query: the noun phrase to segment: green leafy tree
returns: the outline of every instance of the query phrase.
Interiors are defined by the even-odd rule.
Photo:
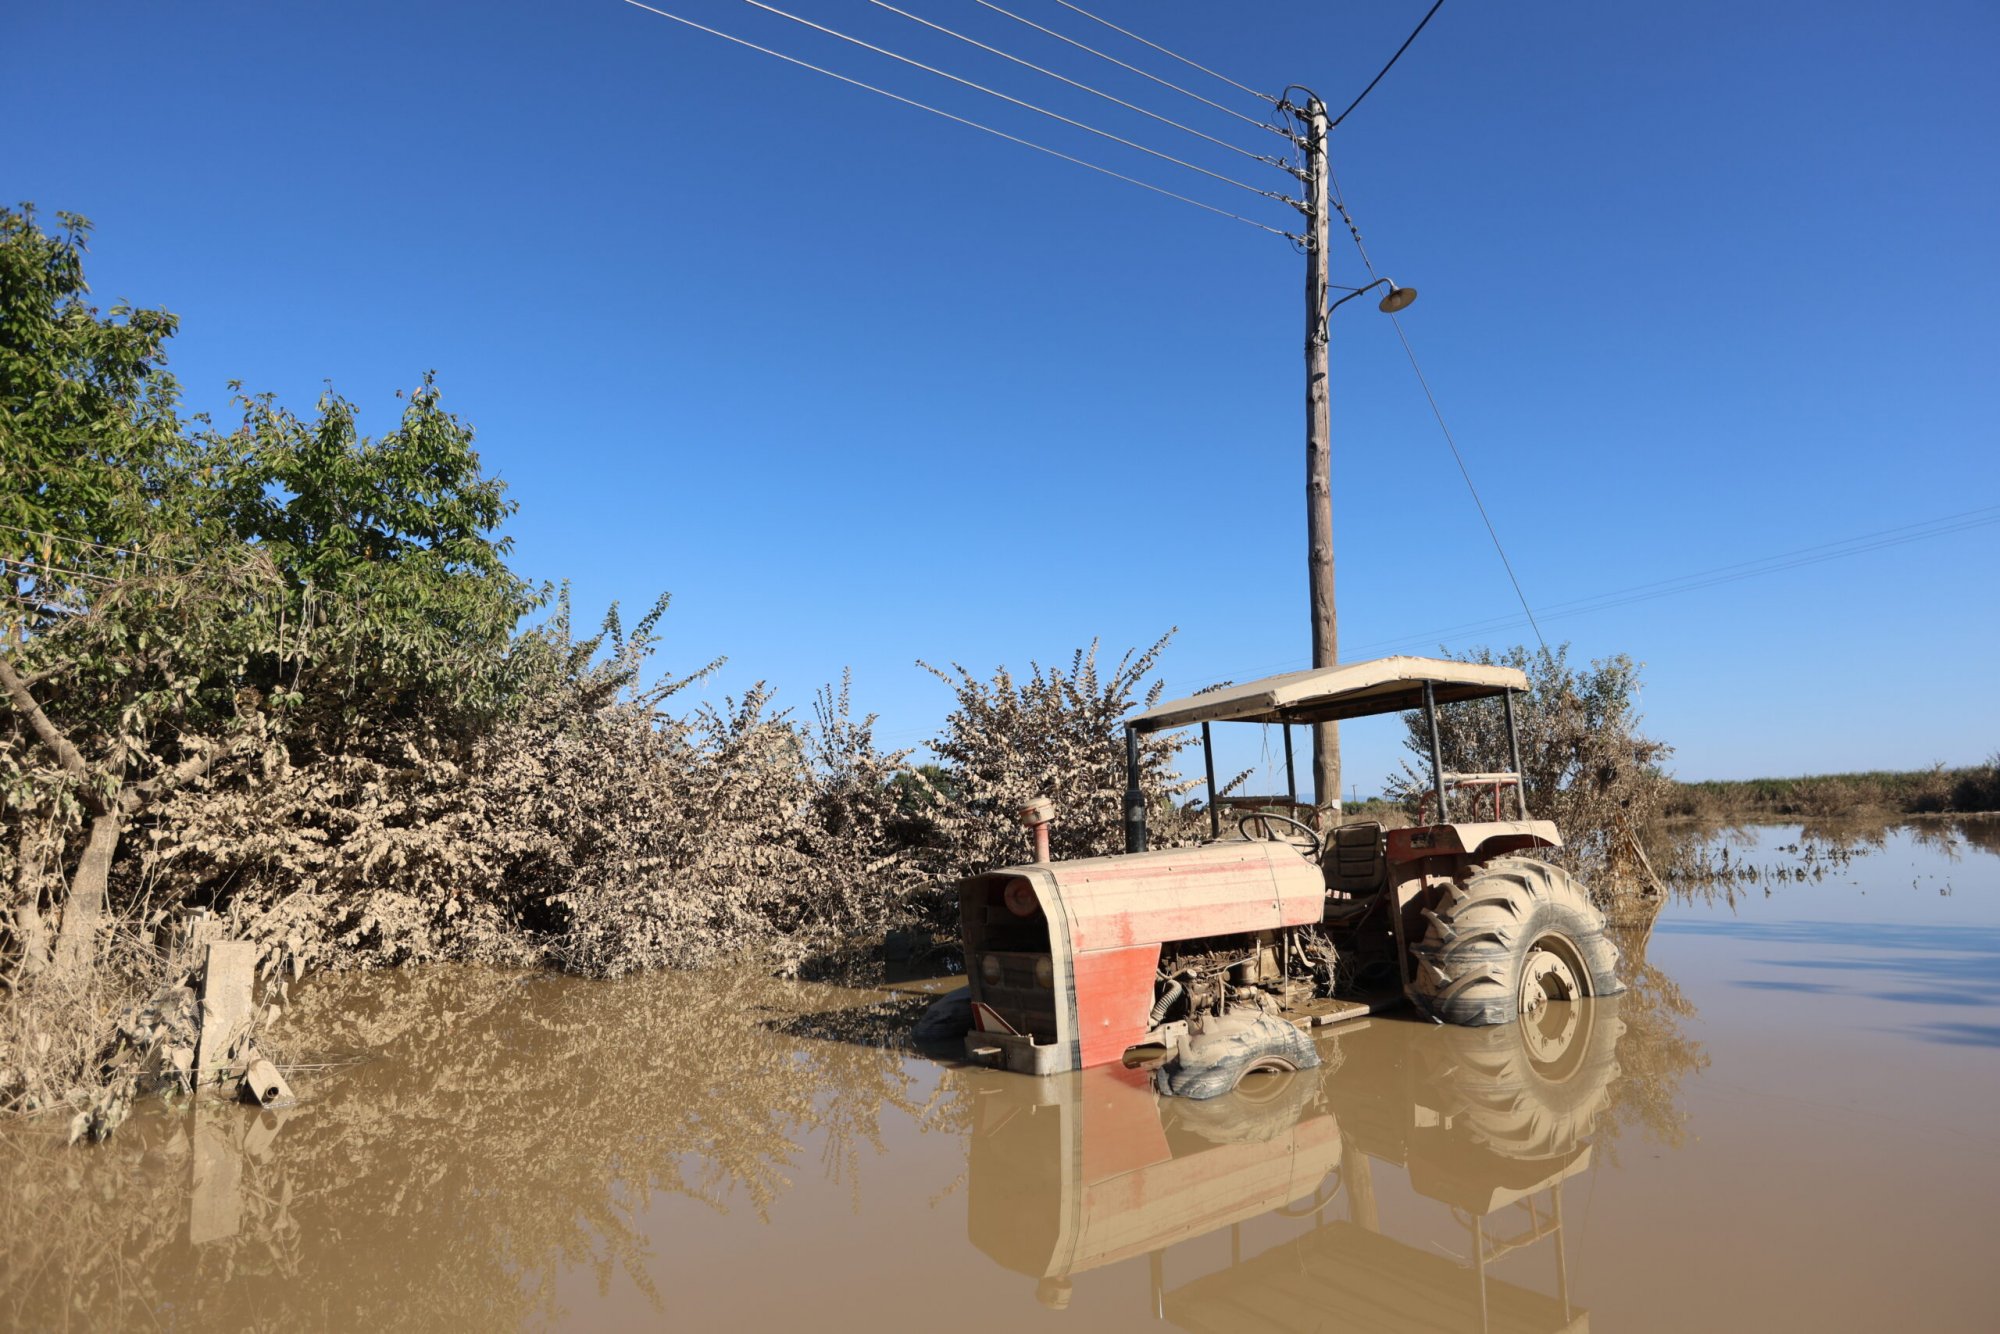
[[[0,549],[18,581],[23,560],[47,562],[53,554],[39,535],[51,532],[82,536],[117,548],[148,537],[160,485],[181,445],[177,384],[163,370],[166,340],[177,330],[177,317],[165,311],[116,305],[106,314],[90,304],[82,264],[91,225],[78,215],[58,213],[59,230],[43,232],[32,205],[0,210],[0,525]]]
[[[210,562],[190,524],[188,447],[180,432],[177,385],[161,368],[177,321],[165,311],[116,306],[107,315],[90,304],[81,260],[90,227],[83,218],[61,213],[58,233],[43,232],[31,206],[0,211],[0,525],[0,688],[10,707],[3,763],[13,824],[10,923],[30,970],[39,966],[49,946],[45,908],[70,861],[75,861],[58,957],[73,965],[84,957],[101,916],[106,876],[122,830],[141,806],[217,761],[222,717],[236,717],[235,699],[220,677],[190,673],[183,649],[224,624],[227,641],[201,653],[227,668],[250,625],[235,614],[239,603],[256,601],[264,567],[236,560]],[[68,835],[80,824],[89,830],[81,852],[68,857]]]
[[[88,224],[65,215],[66,232],[47,236],[27,209],[0,215],[0,415],[8,489],[5,602],[0,611],[0,689],[9,705],[3,763],[13,812],[11,934],[29,971],[49,952],[49,919],[61,910],[53,958],[67,972],[88,961],[103,920],[122,836],[174,791],[224,778],[279,747],[304,760],[361,746],[471,745],[474,721],[498,710],[507,687],[508,642],[535,595],[506,566],[507,543],[494,531],[512,510],[500,482],[483,474],[468,426],[446,411],[430,378],[410,396],[398,427],[375,441],[360,435],[350,403],[329,393],[308,421],[262,397],[244,398],[236,430],[183,430],[174,383],[160,370],[173,316],[119,308],[106,317],[87,305],[80,256]]]
[[[446,410],[429,375],[408,398],[397,428],[374,440],[360,435],[353,404],[330,392],[321,398],[315,419],[300,419],[265,396],[241,398],[242,424],[228,435],[209,431],[201,441],[221,478],[216,506],[236,539],[268,554],[289,589],[288,616],[305,651],[293,659],[298,674],[286,690],[303,714],[291,729],[295,748],[336,749],[384,723],[450,714],[491,716],[506,689],[506,653],[519,620],[540,598],[505,565],[512,543],[496,531],[515,509],[500,481],[483,473],[470,426]],[[276,687],[283,667],[274,660],[264,665]]]

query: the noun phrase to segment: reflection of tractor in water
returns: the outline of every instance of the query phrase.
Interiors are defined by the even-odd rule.
[[[1553,822],[1527,818],[1512,699],[1528,682],[1512,667],[1399,657],[1272,677],[1161,705],[1133,718],[1127,729],[1126,853],[1054,863],[1046,857],[1048,802],[1023,812],[1037,834],[1038,861],[973,877],[959,887],[971,1011],[967,1054],[986,1064],[1037,1075],[1117,1063],[1154,1067],[1161,1090],[1199,1098],[1230,1090],[1252,1070],[1301,1068],[1317,1059],[1301,1032],[1412,1001],[1431,1017],[1455,1025],[1507,1024],[1553,1003],[1617,994],[1616,951],[1604,937],[1604,920],[1565,870],[1525,854],[1562,845]],[[1386,831],[1376,823],[1345,824],[1324,835],[1302,819],[1292,772],[1290,726],[1422,709],[1431,739],[1433,782],[1416,827]],[[1139,759],[1140,734],[1200,724],[1210,781],[1211,841],[1198,847],[1149,850]],[[1284,729],[1289,797],[1242,814],[1225,840],[1213,780],[1210,726],[1221,721],[1276,723]],[[1512,768],[1464,775],[1443,771],[1436,724],[1440,705],[1503,698]],[[1468,820],[1449,820],[1452,795],[1473,809]]]
[[[1146,1255],[1155,1313],[1183,1329],[1241,1334],[1329,1326],[1393,1330],[1583,1330],[1588,1318],[1571,1305],[1561,1186],[1591,1163],[1589,1134],[1616,1075],[1616,1001],[1551,1005],[1533,1021],[1494,1027],[1436,1029],[1380,1020],[1355,1024],[1321,1040],[1338,1070],[1253,1075],[1233,1098],[1204,1103],[1159,1097],[1139,1073],[1117,1065],[982,1091],[971,1147],[968,1228],[972,1242],[1000,1264],[1036,1280],[1039,1300],[1060,1308],[1086,1272]],[[1411,1194],[1445,1206],[1464,1231],[1452,1253],[1381,1234],[1379,1201],[1400,1183],[1374,1176],[1383,1165],[1404,1169]],[[1547,1252],[1555,1291],[1542,1293],[1488,1273],[1494,1261],[1529,1247]],[[1175,1262],[1174,1246],[1226,1228],[1231,1242],[1228,1266],[1183,1279],[1203,1267],[1199,1248]],[[1291,1235],[1255,1254],[1244,1254],[1244,1224],[1268,1216],[1254,1233]]]

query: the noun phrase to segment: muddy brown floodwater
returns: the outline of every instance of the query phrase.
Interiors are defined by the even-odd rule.
[[[65,1151],[45,1124],[0,1137],[0,1326],[25,1329],[659,1328],[828,1331],[1178,1328],[1191,1331],[1986,1330],[2000,1328],[2000,1125],[2000,822],[1865,831],[1772,827],[1713,836],[1711,855],[1736,869],[1735,889],[1675,903],[1626,949],[1634,988],[1623,999],[1562,1007],[1539,1029],[1465,1030],[1381,1017],[1322,1038],[1323,1066],[1205,1104],[1163,1101],[1120,1069],[1044,1081],[933,1062],[899,1045],[925,996],[720,976],[658,976],[611,984],[444,968],[317,983],[290,1018],[292,1050],[329,1065],[293,1075],[302,1104],[279,1114],[215,1102],[145,1107],[104,1147]]]

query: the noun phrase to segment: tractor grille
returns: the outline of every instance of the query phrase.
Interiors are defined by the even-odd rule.
[[[982,968],[980,998],[1020,1031],[1051,1040],[1055,1035],[1055,996],[1052,988],[1038,984],[1035,975],[1038,961],[1049,960],[1048,954],[988,951],[976,966]],[[998,983],[985,980],[984,959],[997,960],[1001,971]]]

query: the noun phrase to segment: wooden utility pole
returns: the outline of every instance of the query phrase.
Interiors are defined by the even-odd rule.
[[[1338,662],[1331,496],[1328,311],[1329,191],[1327,109],[1317,97],[1311,97],[1305,109],[1306,281],[1306,394],[1309,593],[1312,623],[1312,663],[1315,668],[1332,667]],[[1341,767],[1337,723],[1325,722],[1312,725],[1314,802],[1324,824],[1327,815],[1338,817],[1341,807]]]

